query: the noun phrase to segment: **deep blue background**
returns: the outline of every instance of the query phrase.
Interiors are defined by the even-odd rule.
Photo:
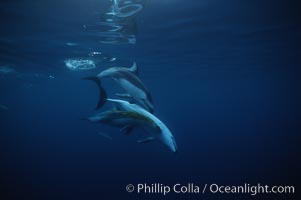
[[[16,1],[1,1],[0,14],[0,66],[9,65],[15,69],[16,73],[0,75],[0,103],[7,106],[9,110],[0,110],[1,131],[0,138],[0,189],[3,199],[118,199],[163,198],[159,195],[149,195],[139,196],[125,192],[125,185],[147,182],[169,184],[193,182],[197,184],[214,183],[232,185],[248,183],[252,184],[289,185],[300,186],[300,144],[301,122],[300,109],[301,19],[298,13],[300,6],[294,1],[279,1],[263,0],[259,1],[219,0],[208,1],[150,0],[142,14],[137,18],[138,32],[136,45],[107,45],[98,43],[97,39],[85,34],[81,26],[97,21],[97,12],[103,12],[109,4],[105,0]],[[114,56],[120,60],[118,64],[129,65],[135,60],[140,67],[141,77],[153,95],[156,108],[156,115],[166,123],[173,133],[178,144],[179,152],[175,155],[156,142],[143,145],[134,142],[140,137],[138,131],[129,137],[119,134],[118,130],[80,121],[80,117],[93,114],[98,95],[96,87],[91,83],[82,81],[81,77],[94,74],[114,64],[99,64],[97,70],[83,71],[70,71],[64,65],[64,59],[86,55],[91,51],[100,51]],[[99,131],[111,133],[114,140],[110,141],[98,135]],[[67,47],[66,42],[79,42],[81,47]],[[178,196],[191,199],[203,196],[193,195]],[[214,199],[216,195],[208,195]],[[108,81],[107,88],[111,87]]]

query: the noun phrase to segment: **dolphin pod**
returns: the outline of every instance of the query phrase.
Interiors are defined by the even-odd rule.
[[[154,108],[151,95],[141,80],[138,76],[138,68],[135,62],[132,67],[128,68],[122,67],[113,67],[103,71],[96,76],[87,77],[82,79],[94,81],[96,83],[99,89],[99,100],[96,109],[100,109],[106,102],[113,104],[113,108],[111,109],[83,119],[93,123],[106,124],[115,127],[119,127],[121,132],[125,134],[130,134],[135,127],[142,127],[147,133],[149,136],[136,142],[141,143],[146,143],[152,141],[158,141],[160,142],[173,152],[177,152],[177,146],[173,135],[167,126],[157,117],[153,114]],[[107,94],[106,91],[102,85],[102,78],[112,78],[127,93],[123,94],[114,94],[118,97],[123,99],[117,99],[107,98]]]

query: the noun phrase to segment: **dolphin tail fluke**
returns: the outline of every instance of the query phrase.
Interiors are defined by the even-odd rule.
[[[101,80],[97,77],[86,77],[82,79],[86,80],[90,80],[96,83],[99,89],[99,100],[95,109],[97,110],[101,108],[105,103],[107,98],[106,92],[102,86],[101,84]]]

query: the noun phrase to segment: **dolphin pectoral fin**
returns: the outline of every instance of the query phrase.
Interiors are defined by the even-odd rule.
[[[101,80],[97,77],[86,77],[82,79],[86,80],[90,80],[96,83],[99,89],[99,100],[97,105],[95,109],[97,110],[102,107],[105,103],[107,98],[106,92],[102,86],[101,85]]]
[[[124,94],[116,93],[115,95],[122,98],[132,98],[132,96],[128,94]]]
[[[135,103],[135,102],[132,96],[128,94],[124,94],[116,93],[115,95],[121,98],[123,98],[127,100],[128,102],[132,104]]]
[[[128,135],[133,131],[134,127],[135,126],[129,125],[127,125],[123,127],[120,129],[120,133],[121,132],[126,135]]]
[[[148,137],[144,139],[142,139],[137,141],[137,143],[141,144],[150,142],[155,140],[155,138],[153,137]]]
[[[129,68],[130,71],[137,75],[139,75],[139,71],[136,63],[135,61],[132,66],[132,67]]]

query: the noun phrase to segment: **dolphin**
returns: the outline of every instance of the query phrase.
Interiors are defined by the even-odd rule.
[[[145,86],[138,76],[138,68],[135,61],[131,68],[117,67],[113,67],[105,70],[100,73],[95,77],[87,77],[83,79],[87,80],[91,80],[95,82],[98,86],[100,93],[100,97],[96,109],[98,109],[102,107],[106,101],[106,91],[102,88],[101,83],[101,79],[108,77],[114,80],[125,90],[127,94],[116,94],[117,96],[131,100],[135,102],[150,112],[153,113],[154,108],[152,98],[150,93]]]
[[[130,103],[130,102],[124,100],[114,99],[107,99],[107,101],[114,103],[117,107],[126,111],[127,111],[139,114],[141,116],[150,120],[154,123],[154,127],[156,127],[156,129],[149,129],[147,126],[147,130],[148,130],[153,133],[153,137],[150,137],[145,140],[139,142],[139,143],[143,143],[154,140],[158,140],[159,141],[169,148],[172,152],[177,152],[177,146],[174,137],[171,132],[165,124],[159,119],[154,115],[138,105]]]
[[[126,111],[114,109],[114,110],[105,111],[97,114],[93,116],[86,118],[81,118],[84,120],[88,120],[89,122],[96,123],[106,124],[117,127],[122,127],[124,128],[120,130],[122,131],[125,127],[132,126],[142,125],[145,126],[149,126],[150,128],[159,130],[159,128],[155,122],[153,120],[148,117],[137,112],[131,111]]]

